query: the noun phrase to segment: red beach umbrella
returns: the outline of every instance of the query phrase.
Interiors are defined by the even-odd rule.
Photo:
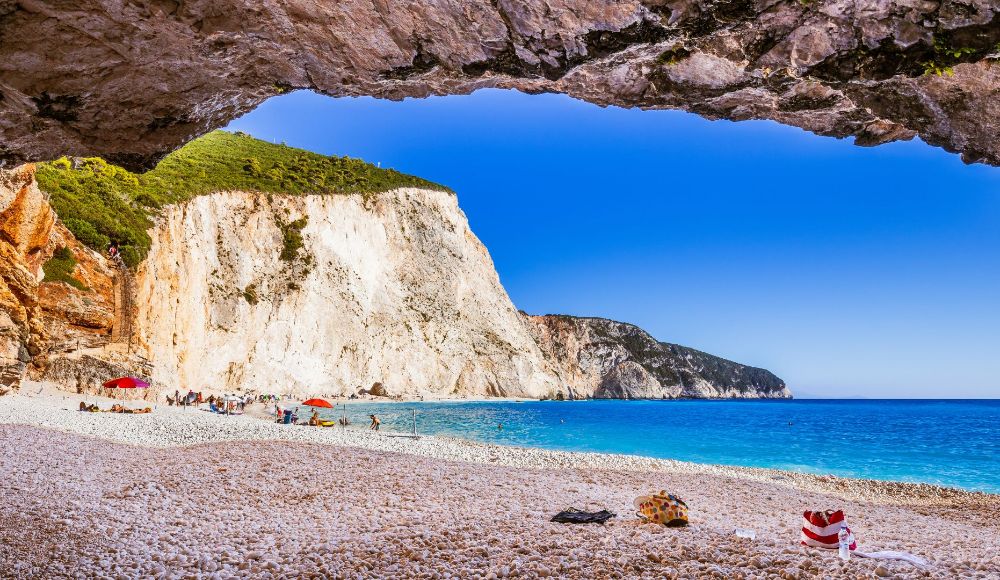
[[[313,398],[307,400],[303,402],[303,405],[308,406],[327,408],[333,408],[334,406],[329,402],[325,400],[317,398]]]
[[[113,389],[148,388],[149,384],[135,377],[120,377],[103,383],[103,388]]]
[[[148,388],[149,384],[135,377],[120,377],[103,383],[103,388]]]

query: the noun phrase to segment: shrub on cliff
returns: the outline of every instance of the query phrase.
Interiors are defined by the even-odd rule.
[[[89,290],[84,284],[72,276],[74,270],[77,263],[71,251],[65,247],[61,247],[56,249],[51,258],[43,264],[43,269],[44,275],[43,282],[62,282],[80,290]]]
[[[304,245],[304,241],[301,232],[308,223],[308,217],[302,217],[290,223],[285,224],[279,220],[279,226],[282,233],[283,241],[282,250],[280,256],[281,260],[290,262],[295,260],[298,255],[299,251]]]
[[[215,131],[188,144],[164,158],[156,168],[144,174],[135,174],[97,158],[87,158],[71,164],[66,158],[38,165],[37,176],[39,186],[51,196],[51,203],[62,220],[80,241],[100,252],[112,241],[118,243],[127,264],[134,267],[146,257],[151,241],[146,231],[152,226],[151,217],[163,206],[185,201],[193,197],[216,192],[237,190],[284,194],[371,194],[402,187],[415,187],[448,191],[445,187],[389,169],[382,169],[359,160],[345,157],[330,157],[303,150],[259,140],[246,135]]]

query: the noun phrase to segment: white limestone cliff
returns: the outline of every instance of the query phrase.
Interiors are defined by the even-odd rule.
[[[558,390],[558,379],[502,287],[487,250],[472,233],[454,195],[438,191],[403,189],[372,196],[273,196],[242,192],[216,193],[167,209],[152,232],[152,250],[137,274],[138,336],[154,364],[154,379],[164,387],[234,391],[239,389],[307,395],[347,395],[380,381],[391,395],[550,396]],[[301,231],[303,246],[293,261],[282,260],[283,226],[307,215],[308,223]]]
[[[6,257],[0,278],[0,394],[16,387],[25,376],[77,392],[100,392],[103,380],[128,373],[151,379],[150,397],[179,388],[214,392],[253,391],[308,396],[351,395],[379,383],[388,395],[448,397],[611,398],[746,398],[791,396],[783,381],[766,370],[749,367],[677,345],[661,343],[635,326],[602,319],[527,315],[517,311],[501,285],[488,252],[471,231],[454,195],[443,191],[402,189],[375,195],[294,196],[239,192],[218,192],[165,208],[150,231],[152,248],[135,275],[80,244],[55,216],[29,168],[9,175],[0,218],[0,254]],[[72,274],[83,286],[82,290],[59,281],[41,282],[41,265],[61,246],[71,250],[77,264]]]

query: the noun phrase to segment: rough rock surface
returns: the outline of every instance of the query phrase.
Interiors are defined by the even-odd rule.
[[[98,155],[131,168],[148,167],[164,153],[250,110],[267,98],[298,87],[331,95],[369,95],[388,98],[467,93],[483,87],[514,88],[529,92],[560,92],[603,105],[685,109],[710,118],[771,119],[823,135],[856,137],[857,144],[870,145],[916,136],[962,155],[967,162],[1000,163],[1000,67],[995,66],[1000,40],[997,0],[467,0],[392,2],[381,0],[160,0],[132,2],[117,0],[4,0],[0,6],[0,161],[8,165],[65,155]]]
[[[43,195],[34,183],[33,167],[27,166],[14,171],[0,171],[0,395],[18,385],[31,359],[29,349],[37,354],[44,336],[37,296],[38,276],[37,255],[45,245],[55,218]]]
[[[34,177],[34,166],[28,165],[12,170],[0,170],[0,394],[16,387],[26,375],[44,376],[48,364],[63,353],[103,347],[108,343],[115,320],[113,290],[113,271],[102,256],[81,245],[57,218],[49,203],[47,195],[39,189]],[[69,249],[77,263],[71,275],[87,288],[82,290],[61,282],[44,282],[43,266],[61,246]]]
[[[154,377],[169,387],[225,390],[248,389],[304,395],[350,395],[380,382],[388,395],[544,396],[557,390],[556,378],[504,290],[487,251],[473,235],[454,195],[437,191],[404,189],[373,196],[280,196],[235,192],[207,195],[169,209],[152,232],[152,250],[138,272],[138,332],[155,366]],[[282,260],[282,226],[304,216],[309,220],[302,230],[303,246],[295,260]]]
[[[550,362],[557,367],[561,382],[567,386],[567,396],[624,399],[647,398],[786,398],[792,395],[783,381],[767,370],[743,365],[683,346],[658,341],[641,329],[633,325],[600,318],[586,318],[557,315],[525,316],[531,324],[537,340]]]
[[[39,190],[34,178],[34,169],[31,165],[0,173],[0,323],[0,367],[3,377],[1,391],[14,387],[31,367],[38,371],[43,368],[51,352],[66,350],[71,342],[74,349],[104,342],[101,338],[113,325],[113,313],[108,298],[111,292],[111,278],[102,258],[80,245],[56,218],[45,193]],[[61,282],[43,282],[43,266],[58,247],[68,247],[78,263],[72,275],[87,286],[87,290],[79,290]]]
[[[92,394],[107,395],[112,393],[101,387],[102,383],[116,377],[129,376],[139,377],[151,383],[153,388],[122,390],[114,394],[116,399],[138,399],[155,400],[159,393],[158,385],[152,381],[152,366],[149,361],[129,352],[120,345],[103,348],[89,354],[85,351],[72,352],[64,356],[55,357],[45,368],[44,379],[66,390],[80,394]]]
[[[56,248],[65,247],[70,249],[77,263],[73,276],[85,286],[84,291],[63,283],[40,283],[38,290],[43,323],[49,338],[45,350],[51,354],[101,346],[107,344],[116,321],[114,308],[115,268],[101,255],[81,244],[63,224],[57,221],[49,235],[46,260]]]

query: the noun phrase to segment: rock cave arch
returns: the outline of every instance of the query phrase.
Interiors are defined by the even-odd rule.
[[[70,155],[97,155],[132,169],[146,169],[171,150],[252,109],[271,96],[303,87],[331,96],[366,95],[389,99],[467,93],[486,87],[562,93],[601,105],[680,109],[715,119],[770,119],[826,136],[851,137],[861,146],[915,137],[961,155],[966,162],[1000,165],[1000,25],[996,0],[884,0],[862,3],[845,0],[466,0],[395,2],[381,0],[0,0],[0,167]]]

